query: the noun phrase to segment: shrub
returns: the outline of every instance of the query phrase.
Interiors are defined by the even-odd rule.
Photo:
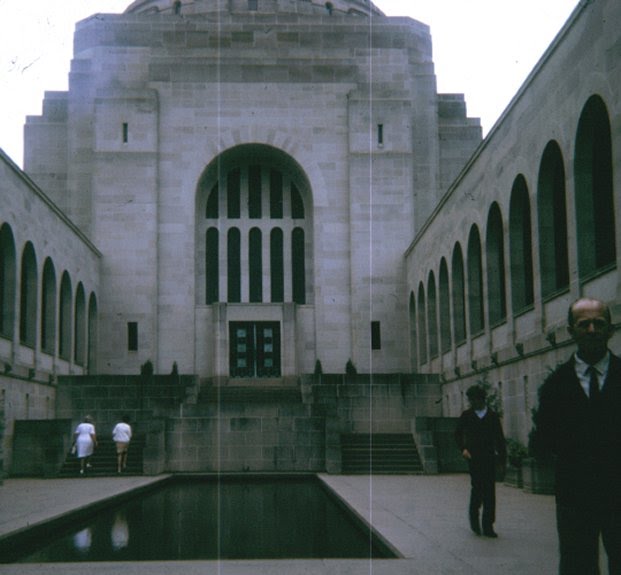
[[[348,375],[352,376],[357,374],[357,370],[351,359],[349,359],[346,364],[345,371],[346,375]]]
[[[152,364],[151,360],[147,360],[143,365],[142,363],[140,370],[140,374],[144,376],[152,376],[154,372],[153,362]]]
[[[521,467],[524,458],[528,457],[528,449],[520,442],[512,438],[508,438],[506,442],[507,446],[507,456],[510,464],[515,467]]]

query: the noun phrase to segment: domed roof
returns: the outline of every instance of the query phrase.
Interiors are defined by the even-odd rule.
[[[216,12],[228,11],[239,13],[247,11],[252,12],[271,13],[280,12],[307,14],[343,14],[368,16],[372,15],[381,16],[385,15],[369,0],[135,0],[125,11],[125,13],[176,13],[184,15],[206,14]]]

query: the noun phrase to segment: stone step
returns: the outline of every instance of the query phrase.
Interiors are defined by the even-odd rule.
[[[383,474],[423,474],[423,468],[413,437],[409,434],[345,434],[341,435],[342,474],[366,474],[370,473]]]
[[[378,446],[389,445],[387,446],[404,445],[416,447],[411,434],[343,434],[341,439],[349,445],[357,447],[367,447],[371,445]]]
[[[105,476],[117,474],[117,465],[116,444],[110,439],[98,440],[98,445],[90,459],[90,463],[92,467],[88,470],[88,475],[93,476]],[[130,444],[128,454],[127,467],[124,473],[126,475],[142,475],[143,471],[143,451],[145,443],[145,438],[141,436],[134,437]],[[74,477],[79,475],[80,465],[79,459],[74,455],[69,452],[59,473],[59,477]]]

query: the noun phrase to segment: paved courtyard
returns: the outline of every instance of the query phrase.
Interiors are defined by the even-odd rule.
[[[352,510],[372,525],[378,533],[403,558],[383,560],[336,560],[215,561],[49,564],[0,564],[1,574],[25,574],[38,573],[70,575],[87,573],[98,575],[126,574],[239,575],[395,575],[465,574],[508,575],[552,574],[556,572],[557,550],[553,497],[527,494],[520,490],[502,485],[497,486],[498,509],[496,527],[500,537],[495,540],[475,536],[469,531],[466,512],[469,489],[468,475],[412,476],[337,476],[321,474],[321,479],[343,499]],[[132,477],[79,479],[7,479],[0,488],[0,537],[61,515],[90,504],[149,484],[162,478]]]

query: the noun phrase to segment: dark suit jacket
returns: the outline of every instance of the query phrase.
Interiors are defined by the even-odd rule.
[[[539,406],[535,415],[532,447],[539,457],[554,456],[556,460],[556,496],[559,503],[572,506],[591,507],[598,505],[621,510],[621,359],[611,354],[608,373],[596,408],[591,405],[575,373],[573,357],[554,371],[546,380],[539,390]]]
[[[487,414],[481,420],[473,409],[469,409],[463,412],[459,419],[455,433],[455,440],[460,450],[468,449],[472,456],[473,461],[484,459],[493,461],[496,455],[503,464],[506,457],[506,445],[499,417],[495,412],[488,408]]]

